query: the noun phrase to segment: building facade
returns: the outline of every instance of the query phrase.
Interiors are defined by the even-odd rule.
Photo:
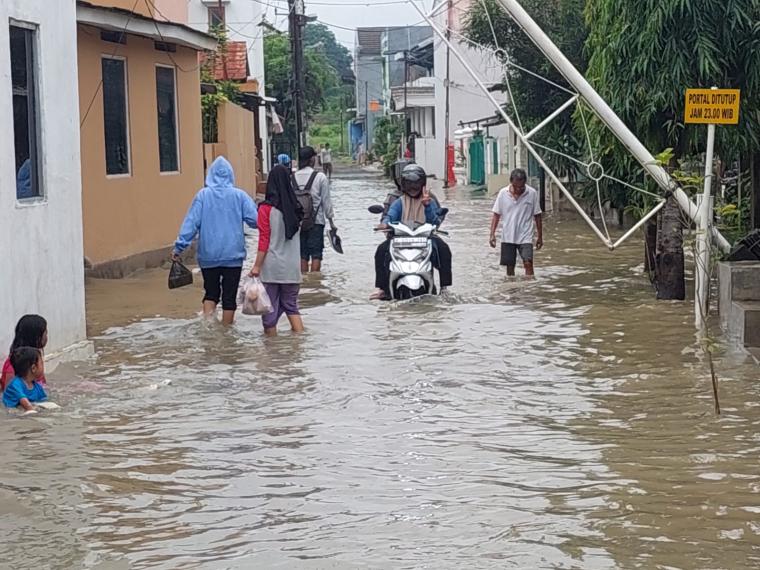
[[[86,348],[81,202],[79,123],[77,108],[76,6],[74,0],[6,0],[0,3],[0,45],[4,46],[0,60],[0,122],[7,131],[0,144],[0,249],[0,342],[0,353],[4,354],[11,341],[16,321],[24,314],[37,313],[47,318],[49,329],[48,355]]]
[[[79,104],[81,129],[82,217],[84,232],[84,253],[87,265],[95,276],[120,277],[136,269],[157,265],[163,260],[194,195],[204,182],[200,92],[199,51],[216,49],[215,39],[185,25],[154,18],[158,14],[146,8],[156,4],[138,3],[144,9],[134,12],[121,8],[119,0],[77,1],[77,51],[79,71]]]
[[[446,139],[456,150],[457,162],[467,170],[471,165],[467,164],[468,156],[468,137],[462,137],[463,128],[477,127],[476,121],[485,122],[496,114],[496,109],[453,52],[447,60],[447,45],[436,36],[434,40],[435,94],[435,136],[425,141],[424,166],[428,172],[439,178],[444,178],[447,158]],[[475,70],[483,83],[489,88],[503,82],[503,65],[489,52],[476,49],[460,39],[462,31],[462,22],[465,15],[470,9],[473,0],[464,0],[451,5],[449,10],[442,11],[433,18],[441,29],[452,28],[452,42],[468,64]],[[483,167],[492,173],[494,169],[507,170],[511,146],[507,126],[502,124],[489,127],[487,133],[483,129],[483,135],[496,141],[498,152],[497,165],[488,164]],[[508,100],[502,92],[493,92],[494,97],[502,106]],[[446,122],[447,66],[449,107],[448,136]],[[492,161],[492,154],[488,153],[487,158]]]
[[[382,54],[382,44],[385,28],[373,27],[357,29],[354,56],[356,115],[351,131],[352,155],[356,158],[363,152],[371,152],[374,142],[374,132],[377,119],[385,114],[384,87],[384,58]]]
[[[208,32],[214,26],[225,26],[229,42],[240,42],[245,44],[245,52],[249,73],[248,80],[256,84],[257,94],[263,98],[266,94],[264,47],[263,4],[252,0],[179,0],[162,0],[166,2],[174,1],[185,5],[188,11],[188,24],[199,31]],[[260,138],[261,160],[263,171],[267,172],[272,160],[270,153],[267,107],[262,104],[258,110],[258,134]]]

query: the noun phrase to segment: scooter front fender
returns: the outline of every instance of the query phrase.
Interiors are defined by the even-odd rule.
[[[398,280],[396,284],[396,288],[403,286],[407,287],[410,291],[415,291],[427,286],[422,277],[418,275],[407,275]]]

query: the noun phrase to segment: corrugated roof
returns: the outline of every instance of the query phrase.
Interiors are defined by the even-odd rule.
[[[359,50],[359,54],[364,55],[381,55],[382,36],[386,28],[382,27],[370,27],[366,28],[357,28],[357,42]]]

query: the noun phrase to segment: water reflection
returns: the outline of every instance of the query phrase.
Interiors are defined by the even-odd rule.
[[[750,568],[758,566],[757,386],[757,368],[732,352],[719,361],[724,416],[714,418],[706,366],[697,355],[688,304],[656,303],[640,272],[638,245],[610,255],[580,225],[562,219],[549,222],[546,249],[537,257],[537,281],[506,281],[487,242],[488,201],[461,189],[447,194],[452,211],[447,223],[454,255],[455,285],[449,297],[396,304],[370,304],[374,217],[364,209],[387,192],[381,181],[336,179],[336,210],[347,255],[329,255],[324,278],[309,277],[304,286],[305,335],[263,338],[259,319],[241,318],[235,328],[225,331],[196,319],[199,289],[165,292],[165,272],[151,272],[126,281],[89,283],[90,332],[97,336],[98,360],[59,370],[54,386],[63,411],[33,420],[5,418],[0,493],[9,564],[62,567],[203,568],[503,567],[526,568]],[[40,545],[31,555],[24,546],[31,540]]]

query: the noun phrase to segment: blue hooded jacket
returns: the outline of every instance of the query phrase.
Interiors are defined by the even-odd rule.
[[[231,165],[225,158],[220,156],[210,166],[206,179],[206,186],[198,192],[183,223],[173,253],[179,254],[189,247],[197,235],[199,236],[197,257],[200,268],[225,267],[237,267],[242,265],[246,257],[245,237],[243,223],[253,228],[257,228],[257,206],[249,195],[234,186],[234,173]]]

